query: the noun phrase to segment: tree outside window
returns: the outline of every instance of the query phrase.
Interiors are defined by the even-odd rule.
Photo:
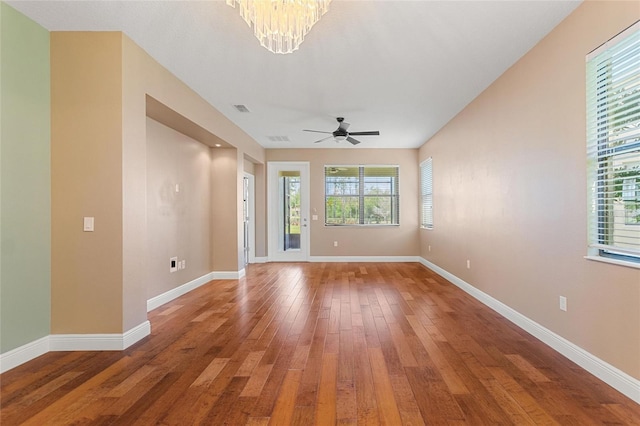
[[[325,225],[393,225],[399,223],[398,192],[398,178],[399,170],[398,166],[325,166]]]

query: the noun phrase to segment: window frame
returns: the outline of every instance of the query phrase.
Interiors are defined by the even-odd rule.
[[[324,225],[329,227],[352,226],[359,227],[400,226],[400,186],[399,182],[400,170],[400,166],[395,164],[337,165],[332,164],[330,165],[324,165],[324,202],[325,212]],[[330,198],[357,198],[358,202],[357,215],[356,219],[357,223],[328,223],[328,202]],[[327,188],[328,184],[333,183],[326,180],[331,176],[327,171],[334,168],[341,169],[357,169],[357,180],[351,184],[357,184],[358,191],[357,192],[340,195],[328,193]],[[366,187],[367,169],[375,169],[377,168],[394,168],[396,171],[395,175],[389,175],[388,177],[396,180],[389,182],[393,192],[387,195],[383,194],[372,195],[366,193]],[[390,218],[390,223],[366,223],[365,211],[366,207],[365,199],[375,197],[380,197],[389,198],[391,220]]]
[[[635,121],[636,114],[640,114],[640,98],[635,87],[640,81],[640,72],[635,70],[634,63],[640,60],[640,20],[586,56],[587,128],[587,170],[589,194],[588,227],[588,258],[640,269],[640,231],[628,230],[639,223],[628,223],[627,203],[640,203],[640,192],[638,188],[640,181],[640,163],[635,157],[640,157],[640,139],[634,130],[620,130],[620,120],[631,115],[631,123]],[[632,97],[629,108],[619,98],[628,95]],[[621,207],[623,216],[620,221],[615,212]],[[624,79],[614,76],[616,72],[624,75]],[[624,55],[618,54],[631,45]],[[631,191],[635,197],[629,199]]]

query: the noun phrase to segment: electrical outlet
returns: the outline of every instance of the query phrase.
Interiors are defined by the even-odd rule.
[[[181,269],[185,269],[186,267],[186,260],[182,260],[181,263]]]
[[[566,312],[567,310],[567,298],[563,296],[559,296],[559,309]]]
[[[178,269],[178,261],[177,257],[174,257],[170,258],[170,272],[172,273],[177,271]]]
[[[338,247],[338,241],[334,241],[333,245],[335,246],[333,247]]]
[[[467,260],[466,262],[466,266],[468,270],[469,269],[471,268],[470,261],[471,260]]]
[[[428,246],[428,250],[430,253],[431,249],[431,245]]]

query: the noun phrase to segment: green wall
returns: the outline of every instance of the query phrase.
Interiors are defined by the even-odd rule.
[[[49,32],[4,3],[0,3],[0,354],[50,334],[51,228],[50,129],[50,53]]]

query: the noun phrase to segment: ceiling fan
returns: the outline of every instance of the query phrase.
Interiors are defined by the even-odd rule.
[[[304,131],[310,132],[330,134],[332,136],[329,136],[314,142],[314,143],[318,143],[324,141],[328,139],[333,138],[338,142],[345,140],[345,139],[353,145],[359,144],[361,142],[350,136],[379,135],[379,131],[348,132],[347,130],[351,124],[344,122],[344,117],[337,117],[336,119],[339,124],[338,128],[332,132],[312,130],[304,129]]]

